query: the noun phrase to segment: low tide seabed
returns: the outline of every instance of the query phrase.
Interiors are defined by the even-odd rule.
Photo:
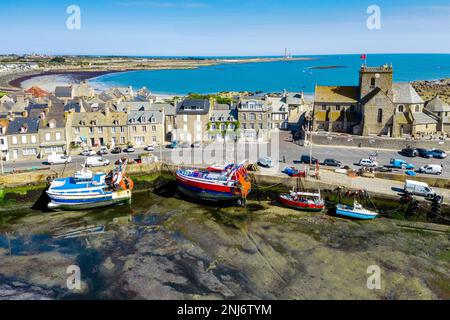
[[[87,211],[56,213],[30,209],[26,199],[36,198],[43,189],[25,190],[15,198],[11,195],[4,198],[0,212],[0,298],[11,296],[25,298],[78,299],[283,299],[450,299],[450,235],[449,226],[429,223],[419,217],[404,219],[399,217],[383,218],[368,222],[341,219],[324,213],[305,213],[281,207],[261,194],[250,200],[246,208],[209,206],[184,199],[174,191],[173,183],[150,191],[143,188],[154,184],[155,177],[135,177],[139,191],[134,193],[132,204]],[[82,290],[72,292],[66,288],[67,268],[70,264],[81,267]],[[87,226],[105,226],[105,233],[70,239],[56,237],[77,228]],[[367,268],[378,264],[382,273],[382,290],[368,290],[367,285]]]

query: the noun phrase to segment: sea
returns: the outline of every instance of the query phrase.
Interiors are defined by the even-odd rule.
[[[312,60],[289,60],[270,62],[256,62],[231,64],[227,63],[218,65],[201,67],[197,69],[177,70],[156,70],[136,71],[108,74],[89,80],[96,88],[105,88],[115,86],[132,86],[136,88],[146,87],[154,93],[181,95],[191,93],[207,94],[228,91],[266,92],[265,93],[286,91],[302,91],[306,93],[313,93],[316,85],[358,85],[358,70],[364,62],[359,55],[316,55],[312,56],[294,56],[300,58],[312,58]],[[367,56],[367,66],[377,66],[386,64],[394,66],[394,82],[407,82],[419,80],[437,80],[450,77],[450,54],[373,54]],[[200,57],[204,58],[214,58],[228,60],[242,59],[247,57]]]

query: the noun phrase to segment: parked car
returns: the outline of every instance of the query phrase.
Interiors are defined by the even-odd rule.
[[[168,148],[173,149],[179,148],[178,147],[178,142],[176,141],[172,141],[170,145],[169,144]]]
[[[441,165],[430,165],[432,164],[424,166],[423,166],[419,168],[418,172],[423,173],[430,174],[434,174],[438,175],[442,174],[442,169],[443,169]]]
[[[339,161],[334,159],[325,159],[322,164],[323,165],[328,166],[341,167],[342,165],[343,164]]]
[[[410,170],[415,168],[416,167],[412,164],[410,164],[405,161],[401,159],[391,159],[390,161],[390,165],[395,168],[400,169],[406,169]]]
[[[431,150],[429,150],[422,148],[417,148],[418,154],[420,157],[425,158],[432,158],[433,156],[433,154]]]
[[[180,144],[179,147],[182,148],[189,148],[190,146],[191,145],[187,142],[184,142]]]
[[[259,165],[263,167],[270,168],[274,167],[274,163],[272,159],[268,157],[263,157],[258,160],[258,165]]]
[[[134,147],[135,146],[128,146],[127,148],[122,151],[129,153],[132,153],[136,151]]]
[[[419,154],[418,150],[414,148],[405,148],[400,151],[401,154],[408,157],[417,157]]]
[[[300,163],[315,164],[319,163],[319,160],[313,157],[311,157],[308,155],[302,155],[300,159]]]
[[[155,147],[153,145],[149,145],[145,147],[144,150],[147,151],[151,152],[155,150]]]
[[[118,154],[122,153],[122,151],[121,147],[114,147],[111,151],[112,154]]]
[[[447,155],[445,151],[438,149],[434,149],[430,151],[432,155],[434,158],[443,159],[447,157]]]
[[[406,180],[404,187],[404,191],[408,193],[409,193],[430,198],[434,197],[436,194],[434,190],[433,191],[431,187],[429,187],[427,183],[410,180]]]
[[[195,142],[190,146],[193,148],[201,148],[202,145],[201,142],[197,141]]]
[[[91,150],[83,150],[80,154],[80,155],[85,156],[94,156],[96,154],[95,151]]]
[[[110,164],[110,162],[109,160],[102,157],[95,156],[93,157],[88,157],[86,160],[86,166],[89,167],[95,167],[106,166]]]
[[[360,159],[359,163],[357,163],[361,166],[366,167],[376,167],[378,166],[378,162],[375,161],[370,159]]]
[[[50,165],[59,164],[64,164],[72,162],[72,158],[69,156],[64,155],[52,154],[53,155],[49,155],[47,161]]]
[[[101,146],[98,152],[96,153],[99,155],[104,155],[109,153],[108,148],[105,146]]]

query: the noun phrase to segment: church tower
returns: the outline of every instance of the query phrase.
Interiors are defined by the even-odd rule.
[[[375,89],[378,88],[386,94],[393,101],[393,70],[392,65],[390,66],[386,65],[378,67],[370,67],[363,65],[360,70],[360,77],[359,81],[360,91],[360,101]]]

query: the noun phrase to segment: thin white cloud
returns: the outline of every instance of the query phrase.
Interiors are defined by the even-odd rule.
[[[201,8],[206,7],[206,4],[202,3],[192,2],[172,3],[174,2],[153,1],[131,1],[127,2],[117,2],[116,5],[126,7],[140,7],[163,8]]]

